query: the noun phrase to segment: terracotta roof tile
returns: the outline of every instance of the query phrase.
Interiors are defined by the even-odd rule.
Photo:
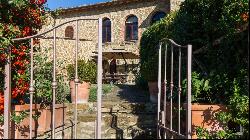
[[[81,5],[76,7],[62,8],[61,7],[62,13],[77,11],[87,10],[95,8],[100,8],[109,6],[116,5],[126,4],[130,3],[144,1],[142,2],[152,1],[156,1],[154,0],[112,0],[114,1],[102,2],[93,4],[85,5]]]

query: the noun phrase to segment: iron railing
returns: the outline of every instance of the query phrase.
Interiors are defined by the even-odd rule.
[[[192,122],[191,115],[191,75],[192,53],[192,45],[181,46],[174,42],[173,40],[165,38],[160,41],[159,46],[159,50],[158,77],[158,98],[157,129],[157,137],[158,139],[162,138],[166,139],[167,137],[167,132],[171,133],[170,134],[169,138],[173,138],[174,135],[178,137],[183,138],[191,139],[191,120]],[[182,87],[181,82],[182,78],[181,74],[182,68],[182,49],[187,49],[187,93],[186,100],[187,104],[186,113],[186,135],[182,134],[181,133],[181,122],[180,117],[181,99]],[[179,53],[178,54],[178,89],[177,87],[178,95],[178,115],[177,133],[173,128],[173,102],[174,78],[173,76],[174,72],[173,67],[174,69],[174,48],[177,48]],[[170,91],[167,88],[168,86],[166,73],[167,69],[167,60],[168,44],[172,45],[171,46],[171,54],[170,59],[171,57],[170,66],[171,66],[170,71],[171,76],[170,77],[170,88],[169,86]],[[162,90],[162,79],[162,46],[164,44],[166,44],[165,48],[164,67],[164,77],[163,92],[164,90],[163,97],[163,104],[162,101]],[[170,108],[170,120],[169,127],[167,127],[166,122],[166,112],[167,108]],[[167,106],[167,93],[168,93],[170,92],[170,106]],[[163,110],[162,108],[163,105]]]
[[[29,136],[30,139],[32,139],[32,132],[33,128],[32,123],[32,114],[33,94],[35,93],[34,82],[34,70],[33,65],[34,67],[33,56],[34,55],[33,48],[33,43],[35,38],[37,38],[41,37],[45,34],[50,32],[53,31],[53,74],[52,72],[53,79],[52,83],[53,97],[53,101],[52,108],[53,106],[52,125],[52,139],[56,138],[55,137],[55,98],[57,86],[56,75],[56,29],[68,23],[75,22],[76,22],[76,31],[75,54],[75,80],[74,78],[75,84],[75,97],[74,120],[74,137],[76,140],[77,136],[77,103],[78,85],[79,81],[78,76],[78,72],[77,70],[78,66],[77,61],[78,63],[78,45],[79,41],[78,32],[78,21],[87,20],[94,20],[98,21],[98,72],[97,79],[98,85],[97,94],[97,119],[96,128],[97,128],[95,137],[99,139],[101,138],[101,103],[102,81],[102,19],[100,18],[98,19],[76,19],[65,22],[54,27],[53,28],[41,33],[35,35],[22,38],[18,38],[11,40],[15,42],[31,39],[30,40],[30,48],[31,46],[30,55],[31,62],[30,75],[30,88],[29,86],[30,101]],[[11,62],[10,60],[11,48],[9,48],[9,56],[7,59],[7,63],[5,66],[5,74],[6,74],[5,78],[4,101],[4,139],[9,139],[10,137],[10,118],[11,96]]]

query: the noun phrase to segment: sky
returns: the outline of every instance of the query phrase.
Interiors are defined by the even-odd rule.
[[[47,0],[48,9],[49,7],[52,10],[54,10],[61,7],[62,8],[74,7],[82,5],[91,4],[102,2],[112,1],[110,0]]]

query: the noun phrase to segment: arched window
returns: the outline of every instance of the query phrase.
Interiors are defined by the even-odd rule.
[[[65,30],[65,37],[69,38],[73,38],[74,36],[74,30],[72,26],[67,26]]]
[[[111,42],[111,23],[110,19],[106,18],[103,20],[103,26],[102,35],[102,39],[103,43],[107,42]]]
[[[164,12],[156,12],[153,16],[152,18],[151,25],[157,22],[158,21],[159,21],[166,16],[166,13]]]
[[[133,16],[129,16],[126,21],[125,24],[126,28],[125,35],[125,40],[128,41],[134,40],[138,40],[138,18],[136,16],[132,15]]]

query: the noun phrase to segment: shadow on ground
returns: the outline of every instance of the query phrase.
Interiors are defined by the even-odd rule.
[[[148,91],[142,90],[144,89],[140,89],[135,85],[116,85],[114,86],[118,87],[115,92],[116,92],[117,95],[116,96],[120,98],[120,100],[131,103],[144,103],[149,102],[149,95]]]
[[[155,110],[157,109],[155,104],[150,103],[148,91],[139,88],[135,85],[115,85],[115,87],[114,91],[104,98],[104,100],[109,101],[123,103],[121,102],[127,103],[131,103],[132,108],[132,112],[130,114],[136,115],[137,117],[137,123],[134,125],[127,128],[130,132],[132,139],[156,139],[156,112]],[[122,129],[117,126],[117,120],[119,120],[115,114],[110,114],[113,116],[112,121],[111,127],[116,130],[116,139],[122,139],[124,138],[123,133],[123,131],[128,131]]]

